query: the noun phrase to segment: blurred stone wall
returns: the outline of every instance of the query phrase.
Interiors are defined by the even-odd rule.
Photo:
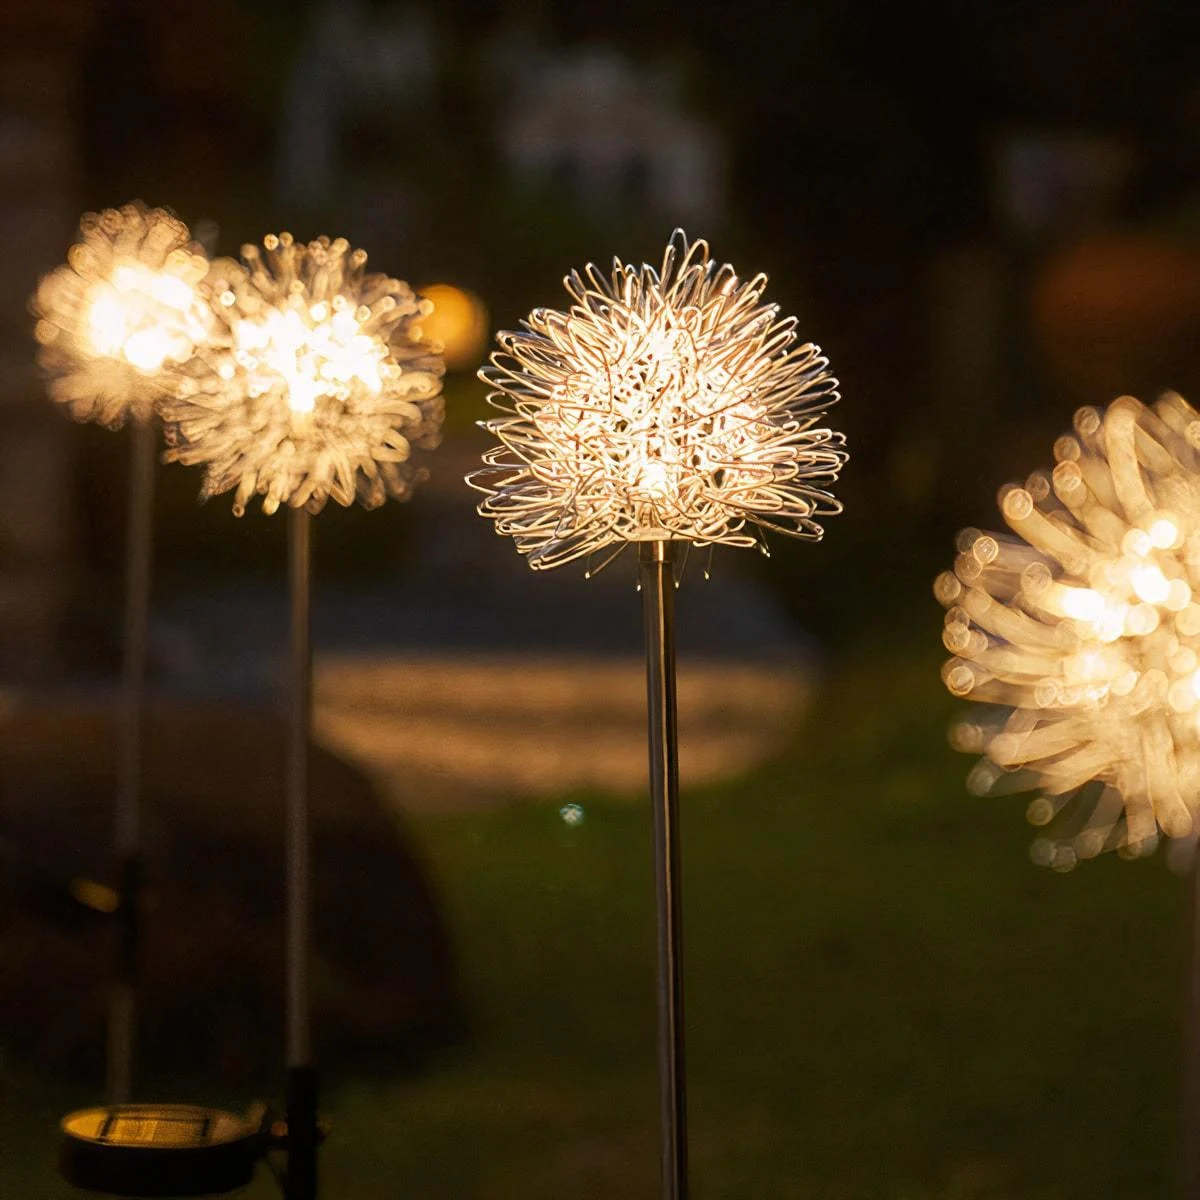
[[[61,258],[75,218],[79,155],[76,108],[80,53],[87,35],[93,7],[87,0],[6,0],[0,7],[0,683],[46,678],[56,671],[70,582],[73,544],[69,426],[48,403],[33,361],[32,322],[27,305],[38,276]]]

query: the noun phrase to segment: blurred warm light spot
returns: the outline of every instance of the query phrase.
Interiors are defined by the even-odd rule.
[[[73,899],[85,906],[99,912],[109,914],[116,912],[120,902],[119,894],[113,889],[100,883],[78,876],[69,883],[69,892]]]
[[[196,292],[178,277],[152,270],[137,262],[116,266],[110,280],[99,280],[91,286],[85,312],[83,335],[89,351],[97,356],[122,357],[139,371],[150,373],[160,370],[167,357],[183,362],[192,352],[193,342],[184,332],[196,300]]]
[[[1085,588],[1064,588],[1062,595],[1062,607],[1064,614],[1074,619],[1089,621],[1095,620],[1104,611],[1104,599],[1097,591]]]
[[[287,405],[293,413],[312,413],[318,397],[329,395],[343,401],[349,398],[355,381],[376,396],[383,387],[382,369],[389,351],[382,339],[365,334],[355,312],[345,297],[337,296],[332,304],[320,303],[298,309],[266,308],[257,320],[240,319],[233,328],[237,361],[251,376],[247,391],[256,399],[281,382]]]
[[[1166,577],[1158,567],[1152,564],[1140,564],[1131,570],[1130,575],[1133,590],[1140,599],[1148,604],[1162,604],[1166,599],[1170,591],[1170,584]]]
[[[442,345],[444,359],[448,370],[467,370],[476,367],[482,359],[485,344],[489,333],[488,312],[482,300],[473,292],[447,284],[437,283],[421,289],[421,295],[433,305],[432,312],[421,321],[425,338]]]

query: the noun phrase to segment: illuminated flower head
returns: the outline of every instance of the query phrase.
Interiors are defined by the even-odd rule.
[[[209,264],[182,221],[165,211],[135,203],[82,216],[78,239],[69,251],[68,261],[42,278],[33,302],[40,363],[48,376],[50,395],[76,419],[117,427],[130,415],[142,421],[150,416],[170,385],[170,367],[188,361],[206,336],[206,309],[196,292]]]
[[[984,755],[968,782],[977,793],[1040,790],[1029,808],[1030,821],[1048,828],[1034,846],[1034,858],[1062,869],[1111,847],[1131,856],[1154,848],[1159,830],[1173,838],[1191,835],[1200,798],[1200,416],[1180,396],[1168,392],[1150,409],[1125,396],[1102,411],[1086,407],[1075,414],[1074,433],[1055,442],[1057,465],[1001,492],[1001,510],[1016,538],[969,529],[960,534],[955,568],[938,576],[934,592],[947,609],[943,642],[954,655],[942,672],[950,692],[992,706],[980,720],[961,723],[951,734],[955,747]]]
[[[413,452],[435,448],[441,435],[443,364],[436,345],[423,340],[419,320],[431,310],[405,283],[379,273],[365,274],[366,252],[351,249],[346,240],[323,237],[304,245],[283,233],[242,249],[242,264],[227,259],[215,263],[203,287],[224,334],[180,386],[178,398],[165,408],[170,460],[205,466],[205,497],[235,489],[234,510],[240,516],[251,497],[260,493],[265,513],[285,504],[318,512],[328,500],[374,508],[389,496],[404,500],[426,473],[414,461]]]
[[[608,276],[592,264],[563,281],[573,303],[567,311],[535,309],[519,331],[499,334],[499,350],[479,375],[493,389],[488,399],[503,415],[483,423],[500,440],[468,482],[488,495],[479,508],[536,568],[548,568],[628,542],[678,539],[701,545],[762,545],[760,526],[815,540],[823,534],[817,519],[842,510],[828,490],[846,458],[842,436],[815,423],[838,398],[837,385],[817,345],[796,343],[795,322],[761,301],[767,276],[741,281],[731,266],[712,263],[705,241],[690,242],[677,230],[666,250],[661,268],[614,263]]]

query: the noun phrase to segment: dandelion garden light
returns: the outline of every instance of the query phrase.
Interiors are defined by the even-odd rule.
[[[182,221],[165,211],[137,202],[83,216],[67,262],[42,278],[32,305],[38,318],[35,329],[39,362],[48,377],[50,395],[76,419],[117,427],[129,416],[146,421],[171,385],[170,369],[188,361],[208,337],[208,309],[197,293],[209,264]]]
[[[590,266],[564,280],[572,305],[567,311],[536,309],[517,332],[498,335],[500,349],[479,375],[492,389],[489,399],[502,415],[483,424],[500,440],[468,482],[487,495],[478,508],[540,570],[601,553],[600,569],[632,541],[638,543],[646,638],[651,788],[655,835],[662,1194],[666,1200],[681,1200],[688,1194],[673,579],[674,544],[763,546],[763,528],[813,540],[821,536],[820,518],[841,511],[829,490],[846,458],[842,436],[817,423],[838,397],[837,384],[817,346],[796,341],[795,321],[762,301],[766,276],[741,281],[731,266],[712,263],[707,245],[675,232],[659,269],[614,262],[610,275]]]
[[[540,569],[637,541],[680,540],[699,545],[760,546],[764,527],[815,540],[821,536],[820,518],[841,511],[828,489],[846,458],[841,435],[817,423],[838,397],[837,384],[817,346],[796,341],[795,321],[762,301],[766,276],[741,281],[731,266],[713,264],[705,241],[689,242],[677,231],[659,269],[614,263],[610,275],[590,266],[563,281],[572,303],[568,311],[534,309],[519,332],[499,334],[500,349],[480,375],[491,388],[490,402],[504,414],[485,423],[500,442],[469,482],[488,495],[479,508]]]
[[[423,339],[420,322],[430,309],[404,282],[365,270],[367,255],[341,239],[320,238],[305,245],[284,234],[265,237],[263,251],[252,245],[243,248],[243,261],[220,260],[202,286],[222,335],[180,381],[178,393],[167,406],[169,460],[204,465],[206,496],[233,490],[237,514],[256,493],[269,514],[283,504],[318,512],[330,498],[343,505],[379,506],[387,497],[406,499],[424,474],[413,452],[435,448],[441,436],[443,366],[436,347]]]
[[[174,381],[173,371],[193,357],[210,335],[208,311],[197,290],[209,264],[184,223],[167,211],[135,201],[122,207],[84,215],[66,261],[41,279],[31,306],[37,318],[34,333],[50,396],[74,419],[115,428],[131,423],[128,519],[125,561],[124,640],[115,815],[116,845],[122,889],[119,913],[125,929],[110,1002],[107,1092],[114,1103],[128,1100],[133,1075],[141,835],[142,745],[152,549],[153,500],[156,432],[152,420]]]
[[[311,726],[310,515],[321,512],[328,500],[374,508],[389,498],[407,499],[424,474],[415,452],[434,448],[441,438],[443,365],[438,346],[424,340],[420,322],[431,308],[400,280],[366,270],[367,253],[325,236],[303,245],[285,233],[242,248],[242,262],[216,262],[200,289],[210,305],[219,336],[185,368],[176,393],[164,408],[171,460],[204,466],[203,497],[234,490],[234,510],[239,516],[256,493],[266,514],[288,508],[289,586],[291,602],[286,777],[287,945],[288,1197],[310,1200],[316,1189],[317,1087],[309,1014],[309,941],[310,913],[308,755]]]
[[[960,749],[984,754],[969,781],[978,793],[1038,789],[1028,817],[1047,831],[1034,845],[1034,858],[1064,870],[1111,847],[1131,856],[1153,847],[1159,831],[1174,839],[1191,835],[1200,798],[1200,416],[1177,394],[1167,393],[1151,409],[1126,396],[1101,411],[1085,407],[1075,415],[1074,432],[1055,443],[1056,466],[1002,492],[1000,508],[1016,538],[965,530],[954,569],[938,577],[934,592],[947,608],[944,642],[953,655],[942,673],[950,692],[988,705],[983,717],[956,725],[951,740]]]

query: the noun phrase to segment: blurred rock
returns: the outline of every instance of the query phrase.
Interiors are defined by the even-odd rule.
[[[277,718],[260,710],[159,700],[153,702],[149,721],[146,812],[148,880],[138,1078],[147,1083],[175,1073],[202,1074],[228,1084],[276,1077],[283,1049],[283,822],[281,781],[285,731]],[[96,1076],[103,1061],[105,1001],[114,920],[71,898],[85,880],[115,887],[112,845],[115,731],[114,706],[102,700],[58,695],[12,699],[0,714],[0,936],[5,975],[0,994],[0,1030],[11,1054],[44,1067]],[[451,946],[428,879],[408,838],[365,779],[333,755],[314,746],[312,760],[316,1044],[324,1067],[402,1070],[419,1067],[431,1052],[462,1035],[463,1018]]]

